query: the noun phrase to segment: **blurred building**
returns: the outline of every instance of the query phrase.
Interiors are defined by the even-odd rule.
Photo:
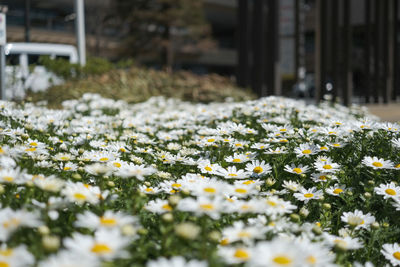
[[[203,51],[176,51],[174,68],[191,70],[199,74],[213,72],[234,77],[238,74],[239,84],[255,88],[249,82],[240,84],[240,73],[246,71],[248,80],[258,80],[253,75],[258,69],[257,49],[262,49],[265,57],[272,53],[279,66],[276,74],[284,89],[280,93],[289,94],[294,83],[299,81],[299,72],[304,72],[300,75],[314,74],[317,66],[317,70],[325,66],[332,66],[343,63],[335,61],[338,56],[335,51],[342,51],[343,47],[339,42],[342,37],[325,36],[323,64],[319,66],[316,46],[318,38],[316,33],[319,26],[328,27],[321,32],[330,32],[332,25],[337,24],[340,35],[343,31],[343,6],[347,3],[351,3],[348,9],[351,13],[350,19],[351,35],[350,41],[352,46],[350,53],[354,90],[362,95],[361,88],[365,86],[365,58],[374,58],[370,56],[366,57],[366,46],[368,32],[377,32],[385,29],[385,20],[381,20],[382,24],[375,23],[376,18],[385,17],[384,13],[377,14],[375,7],[384,6],[383,2],[397,3],[397,0],[335,0],[329,1],[319,0],[204,0],[206,19],[211,25],[215,47]],[[22,42],[27,38],[25,30],[25,13],[26,1],[30,2],[30,23],[29,40],[33,42],[43,42],[75,44],[74,0],[3,0],[1,4],[8,5],[9,9],[7,16],[7,42]],[[99,22],[112,0],[85,0],[87,44],[88,54],[115,59],[120,43],[116,29],[104,27]],[[257,5],[267,5],[274,2],[278,5],[269,14],[274,15],[278,26],[274,36],[258,27],[254,12],[257,12]],[[321,15],[315,5],[319,2],[326,3],[325,24],[316,17]],[[240,48],[245,45],[248,64],[241,70]],[[240,38],[241,26],[249,24],[246,43],[241,43]],[[328,83],[333,78],[334,69],[328,69],[323,83]],[[330,5],[341,2],[341,11],[335,15]],[[261,20],[267,21],[264,26],[268,28],[273,21],[268,21],[264,13],[260,12]],[[377,56],[385,54],[380,46],[380,53],[371,43],[367,46],[379,52]],[[370,5],[369,14],[371,21],[366,20],[366,5]],[[152,65],[152,60],[145,57],[138,60]],[[247,12],[241,12],[240,3],[246,3]],[[268,75],[272,72],[267,66],[266,71],[258,76]],[[262,38],[266,38],[263,43],[257,44]],[[265,95],[275,91],[259,93]],[[275,79],[271,76],[265,79]],[[375,24],[381,27],[376,29]],[[260,31],[258,37],[256,31]],[[274,47],[271,43],[277,43]],[[398,13],[396,8],[396,18]]]

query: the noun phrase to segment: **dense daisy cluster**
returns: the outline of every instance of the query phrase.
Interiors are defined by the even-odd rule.
[[[366,266],[400,265],[400,125],[380,122],[362,109],[322,104],[318,107],[294,100],[277,97],[270,97],[239,103],[194,104],[158,97],[136,105],[102,98],[98,95],[86,94],[79,100],[65,101],[63,110],[50,110],[34,104],[17,105],[10,102],[0,102],[0,267],[23,266],[186,266],[195,267],[236,265],[245,266]]]

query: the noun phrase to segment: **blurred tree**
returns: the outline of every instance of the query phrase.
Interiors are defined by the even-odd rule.
[[[123,51],[124,55],[129,55],[133,56],[144,53],[154,54],[156,52],[162,66],[168,71],[172,71],[176,51],[186,50],[188,52],[192,52],[209,47],[212,43],[210,37],[210,27],[205,19],[203,5],[203,1],[177,0],[114,0],[115,9],[121,21],[121,34],[125,44]]]

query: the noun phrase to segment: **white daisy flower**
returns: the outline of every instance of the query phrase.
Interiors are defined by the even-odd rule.
[[[337,196],[345,192],[346,191],[346,187],[347,186],[343,185],[336,184],[330,187],[326,188],[325,192],[331,195],[336,196]]]
[[[367,229],[368,229],[371,224],[375,222],[375,217],[373,216],[369,213],[365,214],[364,215],[362,211],[356,209],[354,212],[344,212],[341,217],[341,220],[346,223],[351,227],[355,228],[357,230],[362,228]]]
[[[218,254],[226,263],[231,264],[237,264],[244,263],[250,260],[254,254],[251,249],[244,247],[223,247],[225,246],[218,248]]]
[[[324,161],[317,160],[314,164],[314,168],[318,171],[324,173],[334,173],[340,170],[340,165],[331,161],[332,160]]]
[[[303,250],[302,246],[296,243],[291,240],[282,238],[277,238],[273,240],[268,242],[260,242],[255,246],[254,251],[254,255],[257,255],[257,257],[252,257],[249,262],[249,265],[254,266],[269,266],[273,267],[290,266],[307,266],[307,260],[306,255]]]
[[[309,167],[308,166],[304,166],[302,165],[296,166],[293,164],[289,165],[285,165],[284,170],[287,172],[299,175],[306,173],[309,171]]]
[[[388,169],[393,168],[393,164],[394,165],[390,160],[385,160],[380,158],[367,156],[362,160],[362,164],[363,164],[374,169]]]
[[[229,179],[243,179],[248,178],[248,174],[242,169],[236,169],[236,166],[228,166],[227,169],[223,168],[222,167],[217,170],[215,174],[223,177]]]
[[[308,189],[302,188],[301,187],[298,193],[294,193],[293,195],[297,200],[304,201],[306,204],[309,200],[314,199],[320,199],[323,195],[323,194],[322,190],[317,190],[317,188],[313,187]]]
[[[83,257],[90,255],[96,258],[107,260],[111,260],[117,258],[121,258],[126,257],[129,255],[124,249],[130,242],[129,238],[122,236],[119,229],[101,229],[96,231],[94,236],[85,235],[75,232],[71,238],[65,238],[63,242],[66,249],[78,255],[83,255]]]
[[[101,216],[99,216],[90,211],[86,211],[82,214],[77,214],[77,219],[74,224],[77,227],[90,228],[88,229],[96,230],[102,228],[110,229],[113,228],[120,228],[126,225],[131,225],[137,222],[137,220],[135,217],[125,214],[121,212],[115,212],[108,210]]]
[[[21,245],[12,248],[3,243],[0,247],[0,265],[6,267],[10,266],[11,267],[18,267],[33,266],[35,260],[33,256],[27,249],[25,245]]]
[[[246,164],[246,170],[250,173],[254,174],[256,176],[263,176],[270,173],[272,168],[271,167],[268,163],[266,163],[263,161],[260,162],[259,160],[252,160],[252,162]]]
[[[400,186],[398,186],[393,182],[389,183],[391,184],[382,184],[378,186],[380,187],[375,187],[374,190],[376,194],[383,195],[384,199],[388,199],[399,198],[400,194]]]
[[[295,154],[296,152],[297,157],[309,157],[312,155],[317,153],[318,151],[317,147],[313,145],[309,144],[300,144],[298,148],[297,146],[294,150]]]
[[[63,250],[55,254],[50,256],[38,264],[39,267],[79,267],[83,266],[88,267],[97,267],[102,264],[100,264],[100,259],[94,257],[90,255],[83,255],[81,252],[80,254],[74,253],[70,251],[64,250]]]
[[[398,243],[389,244],[387,243],[382,246],[381,252],[388,261],[394,266],[400,266],[400,247]]]
[[[234,155],[233,156],[229,156],[225,158],[225,161],[231,163],[243,163],[249,161],[249,157],[247,155],[243,154],[234,153]]]

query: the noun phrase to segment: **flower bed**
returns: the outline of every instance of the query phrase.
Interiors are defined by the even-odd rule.
[[[144,103],[132,105],[87,93],[79,100],[65,101],[63,110],[51,110],[30,104],[21,106],[8,102],[1,102],[0,197],[0,266],[62,266],[67,263],[73,266],[222,266],[231,265],[260,266],[365,266],[400,265],[399,228],[400,208],[400,154],[399,125],[379,122],[359,108],[332,107],[326,104],[316,107],[285,98],[273,97],[238,103],[192,104],[171,99],[153,98]]]

